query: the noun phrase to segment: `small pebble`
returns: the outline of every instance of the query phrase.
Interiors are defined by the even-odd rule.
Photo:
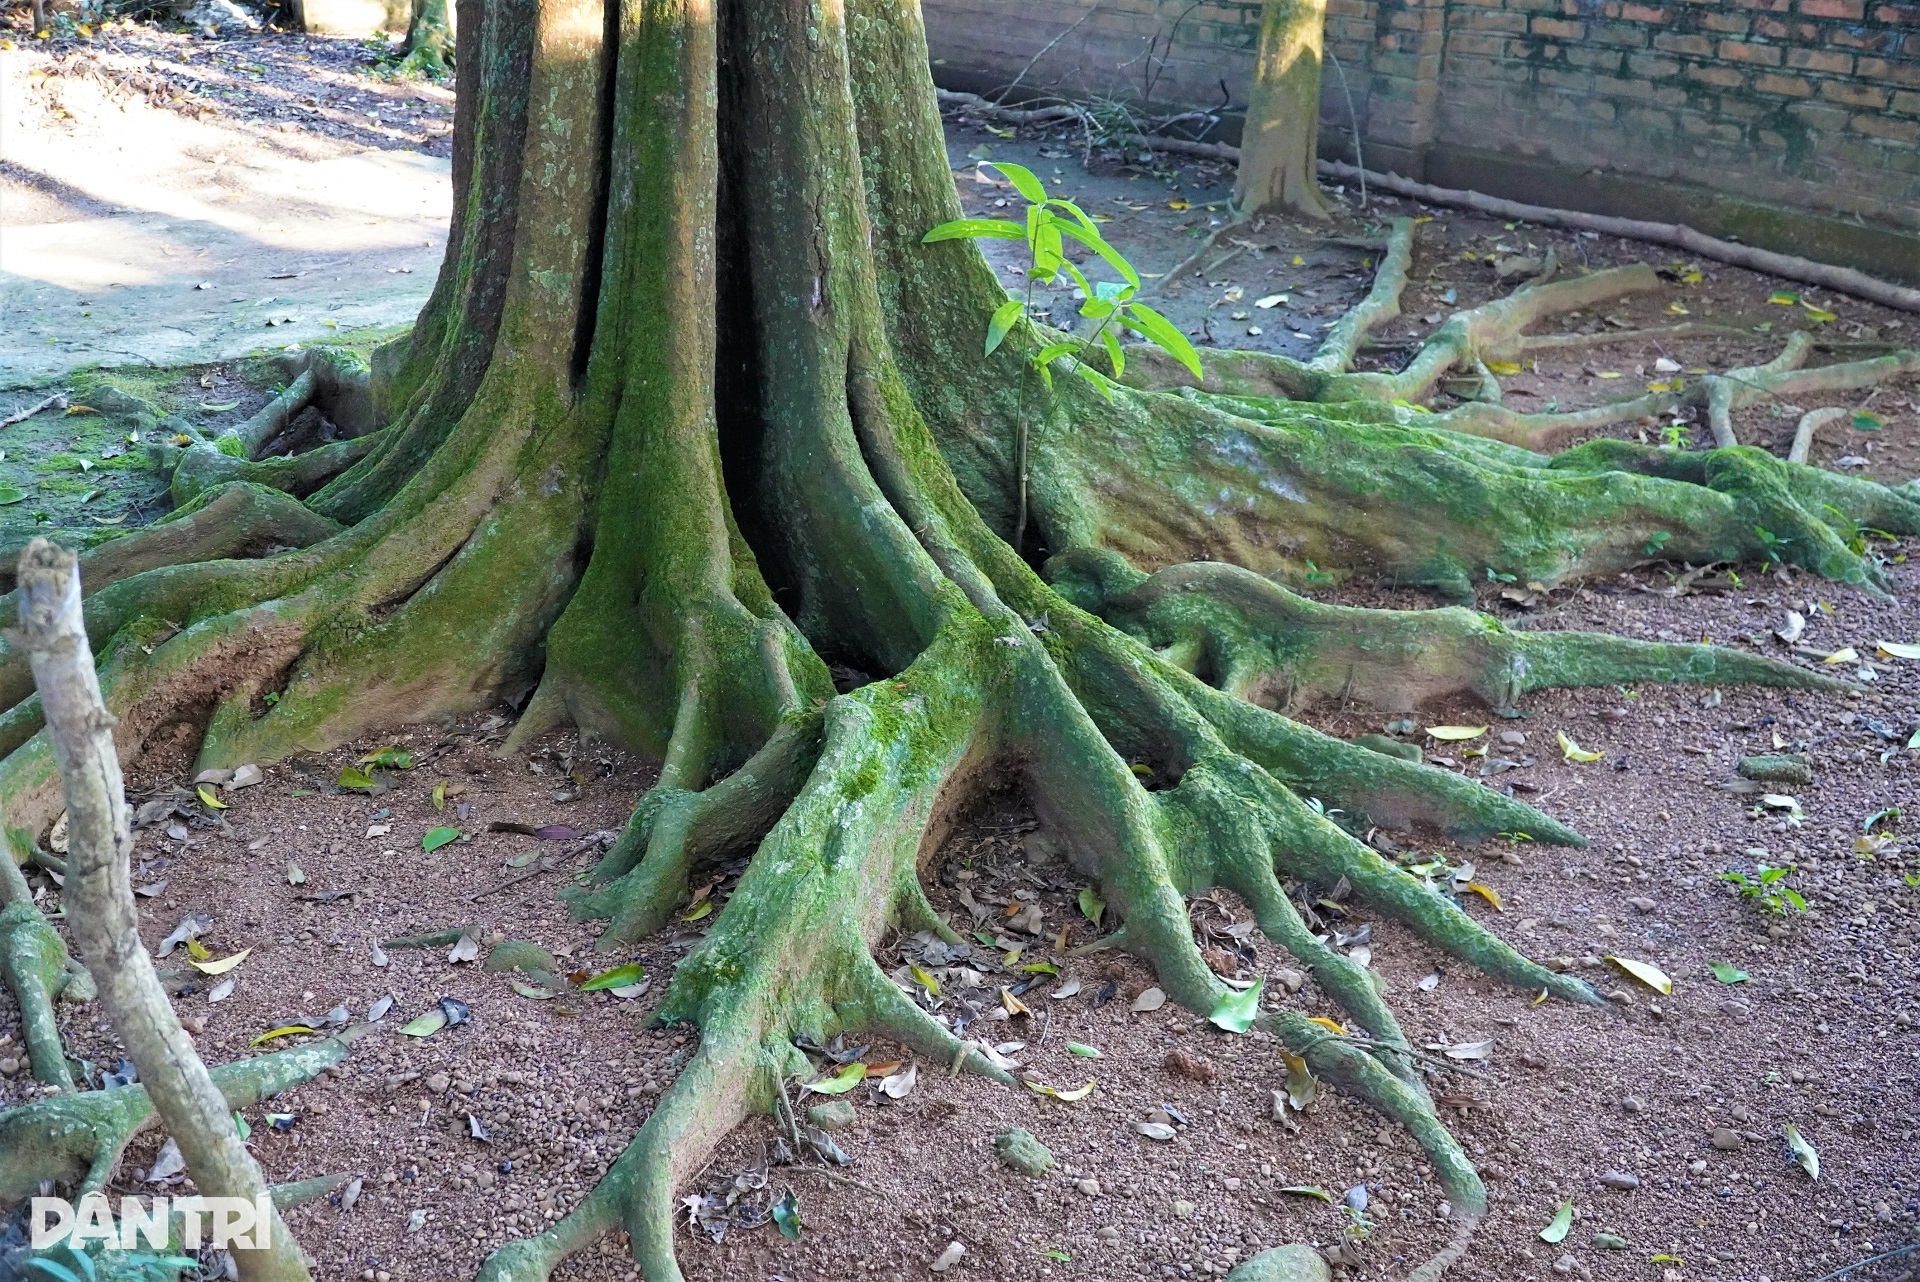
[[[450,1076],[443,1072],[430,1075],[425,1081],[426,1088],[435,1094],[442,1094],[450,1088],[451,1082]]]
[[[1551,1266],[1553,1272],[1560,1275],[1572,1275],[1577,1265],[1577,1259],[1572,1254],[1564,1254],[1555,1260]]]
[[[1715,1149],[1727,1152],[1736,1151],[1743,1147],[1744,1141],[1739,1133],[1727,1127],[1717,1127],[1712,1134],[1711,1141]]]
[[[1619,1171],[1609,1171],[1600,1176],[1600,1183],[1605,1187],[1619,1191],[1632,1191],[1638,1188],[1640,1184],[1638,1177],[1629,1172]]]
[[[1621,1102],[1622,1110],[1629,1114],[1640,1114],[1646,1111],[1646,1103],[1637,1096],[1628,1095]]]
[[[1527,741],[1526,735],[1522,732],[1515,730],[1508,730],[1500,732],[1499,741],[1503,746],[1514,747],[1524,746]]]
[[[1175,1200],[1172,1205],[1172,1211],[1176,1219],[1185,1220],[1191,1218],[1195,1210],[1195,1206],[1192,1202],[1184,1200]]]
[[[1698,1176],[1704,1174],[1708,1169],[1708,1163],[1703,1159],[1694,1159],[1688,1165],[1688,1170],[1691,1175]]]
[[[1657,906],[1656,902],[1649,898],[1637,896],[1629,898],[1626,902],[1642,914],[1648,914],[1653,912]]]
[[[1102,1190],[1098,1180],[1089,1177],[1078,1180],[1075,1186],[1080,1193],[1092,1197],[1098,1197]]]

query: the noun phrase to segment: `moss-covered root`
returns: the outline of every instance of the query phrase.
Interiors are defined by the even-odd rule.
[[[383,429],[360,437],[331,442],[305,452],[260,460],[235,457],[210,444],[198,443],[186,448],[175,467],[170,492],[175,504],[185,504],[215,486],[243,480],[303,498],[315,492],[378,448],[390,429]]]
[[[310,546],[338,533],[340,526],[310,511],[282,491],[240,481],[204,490],[196,500],[151,524],[81,553],[80,564],[84,592],[92,593],[122,579],[165,566],[232,558],[247,559]],[[0,565],[0,587],[9,591],[0,601],[0,618],[14,619],[16,606],[10,590],[15,576],[13,564]]]
[[[10,901],[0,913],[0,979],[13,994],[20,1012],[23,1038],[35,1080],[70,1093],[75,1085],[60,1040],[53,1004],[63,996],[76,1000],[91,996],[92,980],[69,957],[63,942],[29,899],[24,897]],[[10,855],[0,852],[9,867],[0,870],[0,877],[13,869]]]
[[[781,754],[812,767],[698,948],[677,968],[659,1018],[700,1028],[702,1047],[598,1187],[575,1211],[541,1236],[504,1246],[482,1268],[481,1282],[540,1282],[560,1260],[622,1223],[647,1282],[679,1282],[672,1244],[676,1188],[704,1163],[720,1137],[751,1112],[778,1112],[784,1105],[786,1080],[810,1071],[792,1040],[864,1029],[894,1038],[923,1055],[1004,1081],[1006,1076],[967,1049],[885,977],[869,952],[870,942],[891,925],[924,917],[916,863],[930,832],[940,831],[951,793],[963,786],[990,745],[991,640],[952,628],[906,673],[831,702],[809,749]],[[655,840],[674,798],[656,804]]]
[[[610,919],[599,946],[607,948],[636,941],[658,930],[688,895],[692,873],[701,863],[751,846],[768,832],[805,783],[818,757],[822,719],[818,712],[795,713],[744,766],[713,786],[697,792],[673,786],[657,787],[642,799],[622,836],[593,873],[597,888],[565,893],[576,919]]]
[[[1451,1207],[1452,1234],[1447,1245],[1408,1274],[1408,1282],[1437,1282],[1463,1255],[1488,1206],[1485,1187],[1469,1158],[1438,1118],[1424,1092],[1389,1073],[1363,1041],[1331,1035],[1294,1011],[1264,1012],[1255,1025],[1277,1037],[1294,1054],[1304,1059],[1312,1073],[1350,1092],[1407,1130],[1432,1162],[1440,1188]]]
[[[1055,585],[1078,604],[1161,650],[1169,659],[1230,694],[1285,711],[1323,699],[1360,702],[1391,711],[1411,711],[1428,700],[1470,692],[1498,711],[1511,711],[1524,693],[1540,689],[1652,681],[1843,690],[1845,682],[1776,660],[1709,645],[1649,643],[1599,633],[1511,631],[1489,616],[1463,608],[1417,611],[1362,609],[1316,602],[1238,566],[1197,562],[1142,576],[1112,552],[1083,550],[1054,558],[1047,570]]]
[[[1373,1036],[1332,1035],[1295,1012],[1264,1012],[1259,1021],[1320,1074],[1408,1128],[1433,1162],[1458,1216],[1454,1241],[1413,1276],[1436,1279],[1457,1259],[1485,1207],[1485,1192],[1469,1161],[1432,1110],[1406,1040],[1365,973],[1312,938],[1287,902],[1272,862],[1315,883],[1348,875],[1367,903],[1400,916],[1410,906],[1430,939],[1502,979],[1585,1003],[1596,1000],[1585,987],[1534,966],[1404,872],[1391,868],[1182,710],[1178,687],[1163,683],[1159,697],[1136,689],[1133,725],[1159,718],[1172,750],[1198,754],[1172,788],[1151,794],[1126,770],[1101,768],[1113,758],[1102,737],[1131,730],[1103,719],[1099,730],[1073,706],[1039,709],[1031,729],[1029,781],[1036,803],[1096,873],[1110,905],[1125,918],[1112,941],[1150,962],[1171,997],[1194,1012],[1209,1012],[1227,991],[1200,957],[1182,896],[1218,884],[1240,890],[1254,908],[1262,931],[1306,962],[1332,998]],[[1071,665],[1078,649],[1105,649],[1096,633],[1062,637],[1056,644]]]
[[[45,1179],[64,1186],[80,1179],[80,1191],[89,1191],[105,1185],[126,1144],[153,1113],[145,1088],[138,1085],[52,1096],[0,1113],[0,1211],[33,1194]],[[364,1025],[313,1043],[215,1067],[210,1072],[230,1108],[245,1108],[310,1079],[346,1056],[350,1043],[365,1031]]]

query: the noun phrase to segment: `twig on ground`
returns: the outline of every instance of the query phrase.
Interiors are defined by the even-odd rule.
[[[63,393],[56,393],[31,406],[0,419],[0,429],[25,421],[48,408],[67,408],[69,398]]]

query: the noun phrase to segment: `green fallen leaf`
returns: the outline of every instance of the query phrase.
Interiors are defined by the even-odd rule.
[[[837,1095],[845,1093],[864,1080],[867,1066],[859,1061],[842,1066],[831,1075],[805,1085],[802,1090],[828,1095]]]
[[[1066,1049],[1071,1053],[1078,1056],[1090,1058],[1102,1058],[1102,1052],[1093,1046],[1071,1041],[1066,1044]]]
[[[448,1023],[448,1017],[444,1010],[436,1007],[406,1024],[399,1031],[404,1035],[421,1038],[428,1037],[446,1027]]]
[[[1820,1160],[1815,1146],[1802,1135],[1793,1124],[1789,1123],[1785,1129],[1785,1136],[1792,1159],[1806,1171],[1812,1179],[1818,1180],[1820,1175]]]
[[[790,1187],[781,1199],[773,1204],[770,1209],[770,1215],[782,1235],[790,1239],[800,1239],[803,1224],[796,1195]]]
[[[441,826],[431,829],[422,836],[421,842],[423,851],[430,852],[438,849],[457,840],[460,836],[459,829]]]
[[[1078,905],[1082,913],[1097,927],[1099,926],[1106,906],[1092,887],[1081,889],[1078,896]]]
[[[1251,1027],[1259,1012],[1259,999],[1264,983],[1263,979],[1255,982],[1250,988],[1241,991],[1224,993],[1209,1016],[1209,1021],[1216,1026],[1233,1033],[1244,1033]]]
[[[511,979],[509,982],[516,993],[528,999],[541,1001],[550,1000],[558,995],[555,991],[516,979]]]
[[[1880,415],[1871,411],[1863,410],[1856,410],[1851,417],[1851,425],[1858,430],[1876,431],[1884,429],[1885,419]]]
[[[637,963],[630,963],[608,969],[593,976],[580,984],[580,991],[596,991],[626,986],[638,982],[645,974],[643,966]]]
[[[1561,1203],[1551,1223],[1540,1231],[1538,1235],[1540,1239],[1550,1244],[1558,1244],[1565,1239],[1576,1217],[1574,1203],[1570,1200]]]
[[[1072,1258],[1071,1254],[1064,1249],[1054,1248],[1042,1249],[1037,1252],[1041,1257],[1056,1262],[1070,1262]]]
[[[1751,978],[1748,973],[1730,964],[1717,962],[1711,964],[1711,969],[1716,979],[1723,984],[1732,985],[1747,981]]]
[[[1334,1202],[1332,1194],[1327,1190],[1318,1186],[1297,1185],[1280,1188],[1279,1192],[1316,1198],[1330,1204]]]
[[[22,502],[27,496],[27,492],[15,486],[0,484],[0,506],[16,504]]]
[[[370,752],[359,759],[359,764],[405,770],[412,769],[415,760],[411,753],[395,745],[387,745]]]
[[[340,770],[336,782],[342,789],[352,791],[371,791],[375,786],[375,781],[369,773],[353,766],[347,766]]]
[[[937,978],[916,963],[909,961],[909,968],[910,974],[915,983],[919,985],[931,996],[939,996],[941,992],[940,984]]]

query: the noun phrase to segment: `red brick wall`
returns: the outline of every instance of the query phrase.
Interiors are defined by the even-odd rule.
[[[1639,180],[1681,181],[1729,195],[1920,233],[1920,0],[1368,0],[1329,0],[1328,48],[1346,72],[1369,165],[1443,179],[1464,155]],[[1217,107],[1225,94],[1235,108],[1244,105],[1261,6],[1249,0],[923,0],[939,80],[958,88],[1004,87],[1054,38],[1058,39],[1021,81],[1021,90],[1140,101],[1151,83],[1153,106]],[[1349,99],[1329,65],[1322,103],[1322,152],[1349,153]],[[1920,273],[1915,262],[1892,274]]]
[[[1490,150],[1549,158],[1565,166],[1704,183],[1757,199],[1920,229],[1920,6],[1837,0],[1451,0],[1436,133],[1451,140],[1478,132]]]

